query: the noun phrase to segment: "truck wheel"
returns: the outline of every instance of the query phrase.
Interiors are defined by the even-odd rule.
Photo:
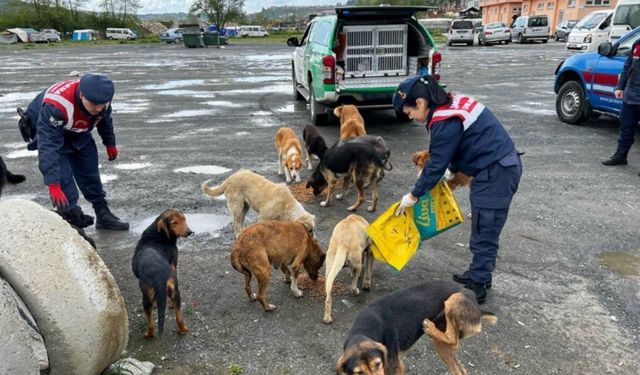
[[[587,104],[585,94],[581,84],[577,81],[569,81],[564,83],[560,89],[556,98],[556,112],[561,121],[573,125],[578,125],[584,122],[587,118]]]
[[[325,107],[322,103],[318,103],[316,100],[314,91],[310,80],[309,86],[310,96],[309,102],[310,114],[310,119],[313,125],[320,126],[324,124],[327,119],[327,115],[325,112]]]
[[[295,68],[293,64],[292,65],[292,82],[293,96],[295,100],[300,101],[304,99],[304,98],[297,89],[297,86],[298,84],[296,80],[295,72]]]

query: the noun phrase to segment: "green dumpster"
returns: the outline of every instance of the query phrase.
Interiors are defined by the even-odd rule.
[[[227,45],[227,39],[226,37],[218,36],[220,35],[216,32],[206,32],[204,33],[203,34],[203,39],[204,43],[206,46],[215,45]]]
[[[204,47],[204,44],[202,35],[198,33],[199,34],[183,34],[183,42],[185,46],[185,47],[192,48]]]

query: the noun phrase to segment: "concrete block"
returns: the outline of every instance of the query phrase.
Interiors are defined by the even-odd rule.
[[[18,199],[0,201],[0,275],[5,278],[25,303],[37,322],[41,333],[45,340],[50,363],[50,375],[98,374],[117,359],[125,347],[128,339],[128,322],[125,304],[115,280],[95,250],[69,225],[55,213],[33,202]]]
[[[134,358],[124,358],[110,365],[109,368],[101,375],[117,375],[121,374],[134,375],[151,375],[155,366],[150,362],[142,362]]]
[[[3,339],[0,342],[0,374],[40,374],[40,370],[46,370],[49,365],[45,345],[42,337],[39,333],[34,320],[24,304],[6,281],[0,277],[0,335]]]

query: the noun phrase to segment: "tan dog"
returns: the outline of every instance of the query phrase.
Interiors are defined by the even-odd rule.
[[[452,173],[447,169],[445,173],[445,179],[450,189],[453,190],[461,186],[466,186],[470,184],[472,178],[460,172]],[[430,155],[429,151],[425,150],[416,152],[412,155],[412,161],[416,167],[419,177],[427,160],[429,159]]]
[[[266,312],[276,309],[274,305],[267,303],[266,298],[266,289],[270,279],[272,267],[281,269],[290,285],[294,296],[302,297],[303,293],[297,288],[297,279],[302,265],[312,280],[317,280],[319,270],[324,262],[325,256],[313,237],[312,228],[299,221],[290,222],[276,221],[265,221],[248,226],[241,232],[233,246],[230,257],[231,263],[234,269],[244,274],[245,279],[244,288],[251,301],[258,300]],[[250,284],[252,276],[256,276],[259,286],[257,295],[252,292]]]
[[[295,133],[290,127],[280,127],[276,133],[275,138],[275,144],[278,155],[278,175],[282,175],[284,170],[287,184],[293,181],[300,182],[299,172],[302,167],[302,146]]]
[[[369,290],[371,286],[371,278],[373,263],[373,255],[369,248],[371,241],[365,229],[369,224],[364,218],[358,215],[351,214],[337,224],[333,230],[326,256],[325,279],[325,286],[326,294],[323,323],[329,324],[332,323],[332,297],[331,293],[334,281],[337,275],[346,263],[350,268],[352,277],[350,289],[353,295],[359,295],[358,282],[363,266],[364,268],[363,283],[362,290]]]
[[[355,105],[342,105],[334,109],[334,115],[340,119],[340,140],[346,140],[355,137],[366,135],[364,120]]]
[[[203,192],[214,197],[224,194],[232,216],[234,231],[237,237],[244,225],[245,215],[250,207],[259,213],[258,221],[269,220],[277,220],[288,221],[299,220],[305,223],[309,228],[315,228],[315,217],[306,211],[302,205],[294,197],[286,185],[274,183],[259,175],[249,170],[242,169],[227,178],[223,183],[215,187],[208,187],[212,180],[205,181],[201,187]]]

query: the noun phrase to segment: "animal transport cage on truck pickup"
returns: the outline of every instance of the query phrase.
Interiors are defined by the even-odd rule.
[[[392,97],[399,83],[408,77],[419,73],[432,75],[438,80],[441,57],[429,32],[414,16],[416,12],[425,12],[432,8],[424,6],[359,6],[336,8],[336,14],[314,17],[299,41],[297,37],[288,38],[287,45],[295,47],[292,60],[292,91],[295,99],[309,101],[311,122],[318,125],[326,121],[329,108],[344,104],[354,104],[361,108],[392,108]],[[398,118],[406,119],[405,114],[399,113]]]

